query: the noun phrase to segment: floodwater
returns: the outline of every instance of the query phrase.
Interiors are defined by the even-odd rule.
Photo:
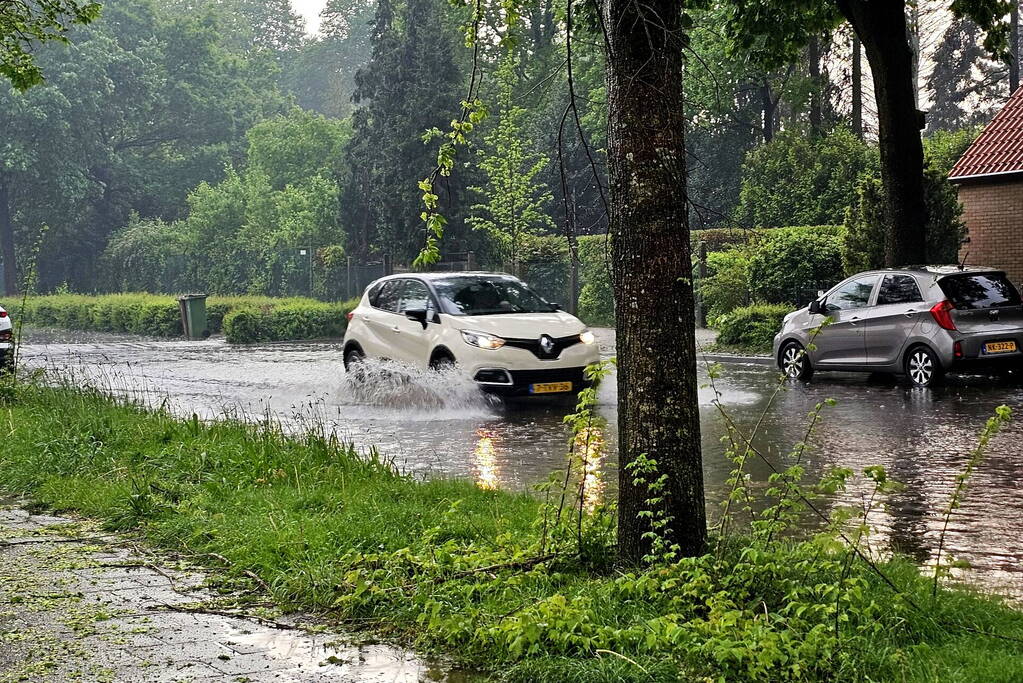
[[[833,467],[848,467],[858,474],[870,465],[882,465],[906,490],[880,499],[871,516],[873,549],[896,549],[925,564],[934,560],[948,499],[986,421],[1002,403],[1014,408],[1017,417],[991,442],[983,463],[971,478],[962,507],[953,516],[945,538],[946,551],[972,565],[964,575],[972,584],[1023,599],[1023,386],[1020,381],[977,377],[955,378],[937,389],[913,389],[899,383],[850,374],[817,375],[810,384],[786,384],[779,392],[777,371],[763,365],[729,364],[712,386],[700,387],[705,474],[711,518],[717,516],[732,464],[725,456],[725,414],[747,435],[760,422],[754,442],[776,468],[788,465],[794,445],[804,439],[814,405],[830,397],[837,405],[825,408],[803,456],[809,482]],[[563,421],[567,406],[554,404],[500,406],[478,393],[472,383],[453,375],[376,373],[368,388],[353,387],[346,379],[337,343],[295,343],[232,347],[221,341],[145,341],[97,335],[76,341],[33,333],[22,348],[28,365],[55,369],[188,415],[262,418],[268,415],[286,424],[325,423],[364,449],[375,447],[399,467],[420,476],[467,477],[482,486],[525,490],[565,467],[569,435]],[[613,380],[600,390],[600,411],[611,424],[589,452],[588,501],[594,504],[614,495],[617,475],[614,432],[616,393]],[[861,477],[852,480],[846,492],[817,503],[825,515],[837,505],[866,505],[873,485]],[[756,458],[747,464],[754,488],[765,489],[771,467]],[[609,334],[600,337],[605,355],[614,352]],[[807,526],[819,525],[821,521],[810,517]],[[701,385],[709,381],[701,369]]]

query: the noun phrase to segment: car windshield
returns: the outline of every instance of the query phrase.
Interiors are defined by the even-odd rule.
[[[1019,306],[1021,302],[1020,295],[1013,284],[1001,273],[954,275],[939,280],[939,286],[957,309],[981,309]]]
[[[435,281],[434,286],[445,312],[456,315],[486,315],[518,313],[552,312],[555,308],[529,289],[524,283],[511,277],[493,276],[475,277],[456,277]]]

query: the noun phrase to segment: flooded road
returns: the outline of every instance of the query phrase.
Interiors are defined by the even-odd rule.
[[[33,333],[22,349],[28,365],[53,368],[156,404],[165,403],[176,412],[211,417],[230,416],[259,419],[268,415],[291,426],[314,420],[328,425],[364,449],[375,447],[398,466],[419,476],[454,476],[472,479],[482,486],[524,490],[565,466],[569,434],[562,421],[566,406],[541,405],[505,407],[491,403],[468,382],[449,376],[424,375],[409,382],[378,382],[368,391],[355,390],[345,379],[338,344],[304,343],[234,347],[220,341],[143,341],[99,336],[74,343]],[[838,403],[825,411],[804,458],[809,482],[831,467],[847,467],[860,474],[867,465],[883,465],[906,490],[890,496],[872,516],[875,548],[896,548],[925,564],[933,558],[940,534],[942,510],[987,418],[1003,403],[1015,409],[1015,419],[992,443],[985,461],[972,478],[962,507],[953,518],[944,544],[950,553],[971,564],[970,580],[1020,599],[1023,595],[1023,387],[1020,382],[978,377],[951,379],[946,386],[927,390],[858,375],[819,375],[808,385],[787,384],[764,413],[778,384],[777,372],[763,365],[727,365],[715,383],[721,406],[740,429],[748,432],[762,419],[755,443],[778,467],[784,467],[794,444],[803,439],[812,407],[829,397]],[[732,465],[724,455],[725,422],[714,404],[715,390],[700,388],[705,472],[711,516],[716,518]],[[600,392],[600,410],[610,423],[603,452],[593,454],[591,465],[595,470],[590,495],[596,498],[613,496],[617,476],[614,437],[616,391],[611,381]],[[826,512],[836,504],[863,505],[872,488],[859,478],[841,496],[819,503]],[[748,468],[756,487],[763,488],[771,469],[751,459]],[[605,353],[612,352],[608,337],[603,338]]]

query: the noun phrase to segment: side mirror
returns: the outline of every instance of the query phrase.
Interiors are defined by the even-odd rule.
[[[409,309],[405,311],[405,316],[409,319],[414,320],[420,323],[425,330],[428,324],[428,313],[427,309],[423,308],[421,309]]]
[[[820,299],[816,299],[811,301],[808,307],[809,312],[812,314],[822,314],[824,311],[824,302]]]

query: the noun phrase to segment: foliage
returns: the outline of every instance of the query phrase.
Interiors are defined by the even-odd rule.
[[[343,337],[347,324],[346,314],[355,308],[359,300],[353,300],[338,304],[305,301],[281,302],[268,306],[235,308],[223,318],[223,328],[227,342],[238,343],[268,342],[301,339],[321,339]]]
[[[579,317],[589,324],[610,326],[614,324],[614,298],[608,259],[608,242],[605,236],[593,236],[579,238],[580,280],[582,284],[580,291],[578,309]]]
[[[857,191],[858,202],[848,210],[845,222],[846,229],[842,252],[844,271],[849,274],[884,266],[884,236],[888,228],[883,189],[879,179],[865,177]],[[947,179],[947,171],[937,171],[929,161],[925,168],[924,180],[925,200],[928,211],[926,260],[931,264],[958,263],[960,245],[967,232],[962,217],[963,210],[956,189]]]
[[[743,226],[769,228],[790,225],[815,225],[840,223],[855,194],[855,189],[862,175],[878,172],[878,150],[869,146],[846,129],[839,127],[824,136],[814,136],[801,129],[783,131],[771,142],[757,148],[748,154],[743,165],[743,180],[735,219]]]
[[[764,231],[758,235],[753,243],[749,266],[749,279],[753,301],[774,304],[782,303],[804,305],[818,289],[829,287],[841,279],[843,232],[841,226],[807,226],[772,229]]]
[[[189,216],[170,225],[155,221],[133,223],[113,236],[103,256],[113,280],[105,285],[115,290],[133,288],[154,291],[200,290],[218,294],[246,293],[274,296],[315,295],[335,298],[343,285],[338,274],[344,252],[338,243],[344,238],[338,223],[338,190],[333,163],[351,132],[347,123],[295,109],[285,116],[268,119],[250,129],[246,165],[240,172],[230,167],[223,181],[215,185],[203,183],[189,195]]]
[[[749,305],[751,301],[750,271],[751,251],[744,247],[734,247],[721,251],[709,252],[707,256],[707,277],[698,281],[698,291],[703,303],[710,326],[715,327],[715,320],[737,308]]]
[[[39,65],[49,74],[47,82],[21,95],[0,84],[0,178],[7,192],[0,196],[0,231],[10,222],[13,239],[22,254],[37,241],[41,226],[48,225],[38,261],[40,287],[46,291],[66,281],[74,289],[93,290],[99,285],[99,258],[112,233],[128,224],[133,211],[144,219],[175,219],[184,211],[186,194],[203,181],[215,181],[223,175],[225,162],[244,151],[244,133],[253,123],[284,108],[274,80],[275,69],[258,54],[245,53],[246,46],[234,46],[231,34],[222,31],[231,18],[215,6],[176,13],[172,4],[149,0],[112,0],[104,4],[102,20],[69,32],[70,45],[46,44],[35,55]],[[17,262],[7,267],[17,272]]]
[[[979,594],[942,588],[932,600],[930,582],[902,558],[868,562],[855,552],[861,542],[842,530],[841,519],[859,526],[860,519],[841,509],[824,534],[804,542],[781,538],[790,515],[813,491],[840,488],[851,473],[835,472],[817,487],[801,483],[799,445],[771,484],[777,517],[769,507],[756,534],[718,540],[710,554],[620,571],[580,560],[575,507],[567,505],[560,521],[543,517],[552,508],[533,496],[481,489],[468,482],[441,480],[421,482],[399,474],[375,454],[363,458],[323,428],[290,437],[276,426],[182,420],[161,411],[148,411],[82,389],[22,385],[9,407],[11,435],[0,443],[0,486],[61,510],[76,510],[180,553],[226,559],[214,580],[222,586],[261,586],[283,607],[328,610],[339,622],[374,628],[422,647],[454,653],[461,663],[520,681],[610,680],[631,681],[717,680],[774,681],[951,680],[1016,680],[1023,674],[1023,661],[1014,643],[984,634],[1016,634],[1023,628],[1023,614]],[[585,513],[594,544],[600,542],[603,512]],[[875,489],[887,486],[883,473],[863,474]]]
[[[43,82],[43,71],[36,62],[33,52],[33,44],[53,41],[67,42],[67,33],[73,24],[88,24],[96,20],[100,13],[100,4],[96,2],[76,0],[39,0],[35,2],[6,2],[0,5],[0,76],[7,78],[16,89],[22,91]]]
[[[537,178],[549,161],[534,150],[525,136],[524,121],[527,111],[514,103],[513,92],[516,64],[512,57],[504,57],[496,75],[501,85],[495,114],[497,121],[492,131],[483,138],[483,147],[478,150],[480,169],[486,180],[484,186],[469,188],[481,196],[484,202],[472,205],[467,221],[474,229],[483,231],[496,246],[501,259],[512,264],[515,270],[521,258],[522,245],[528,235],[551,231],[555,226],[545,210],[553,195],[540,184]]]
[[[737,308],[716,320],[718,334],[716,346],[751,354],[771,353],[774,337],[781,328],[783,317],[792,310],[791,306],[782,304],[756,304]]]
[[[349,252],[361,259],[373,253],[390,253],[397,262],[409,262],[419,252],[424,240],[419,207],[421,194],[445,198],[445,203],[456,210],[445,212],[452,226],[463,223],[465,184],[453,177],[445,178],[443,191],[439,185],[428,192],[419,183],[424,174],[436,165],[437,153],[423,141],[424,132],[445,125],[459,109],[463,79],[454,56],[456,38],[448,23],[450,8],[430,0],[378,0],[371,37],[372,55],[367,65],[356,73],[354,101],[361,105],[352,115],[353,134],[345,150],[344,164],[351,170],[351,179],[343,189],[341,205],[348,238],[346,242]],[[458,231],[448,237],[460,238]]]

